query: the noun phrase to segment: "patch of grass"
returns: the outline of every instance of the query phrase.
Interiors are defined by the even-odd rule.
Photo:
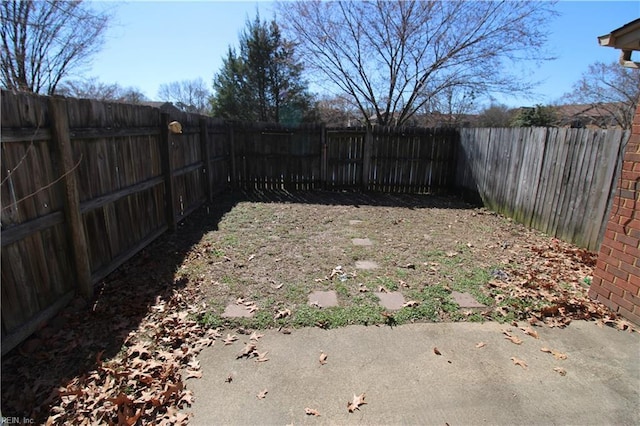
[[[466,292],[470,294],[479,302],[487,306],[491,306],[493,304],[494,300],[483,291],[492,277],[491,273],[487,269],[475,268],[473,270],[458,277],[451,286],[453,290],[461,292]]]
[[[376,287],[378,286],[382,286],[386,288],[386,289],[390,291],[394,291],[398,290],[398,283],[393,279],[387,276],[379,276],[377,277],[376,278]],[[377,287],[376,290],[377,292]]]
[[[301,327],[320,326],[324,328],[334,328],[357,324],[362,325],[370,325],[383,323],[382,308],[375,305],[364,304],[341,307],[334,307],[319,309],[315,307],[307,306],[300,306],[294,313],[291,320],[291,324],[295,327]]]

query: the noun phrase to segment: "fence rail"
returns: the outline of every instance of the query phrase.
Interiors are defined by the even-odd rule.
[[[486,206],[550,234],[594,250],[600,241],[620,163],[619,156],[630,132],[565,129],[460,129],[327,128],[317,125],[288,128],[263,124],[229,123],[207,117],[180,113],[169,116],[154,108],[88,100],[43,97],[2,91],[1,175],[2,273],[2,353],[8,351],[65,304],[76,292],[90,297],[93,285],[204,203],[226,188],[303,190],[348,189],[405,193],[439,193],[465,189],[479,194]],[[183,134],[171,134],[168,129],[170,119],[182,122]]]

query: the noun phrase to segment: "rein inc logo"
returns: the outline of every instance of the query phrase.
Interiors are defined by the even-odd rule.
[[[9,417],[1,416],[0,419],[0,425],[11,424],[35,424],[35,420],[31,418],[25,417]]]

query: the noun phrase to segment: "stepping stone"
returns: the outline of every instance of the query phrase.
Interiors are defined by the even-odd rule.
[[[486,308],[486,306],[478,302],[471,294],[467,293],[463,293],[455,291],[452,291],[451,295],[455,302],[462,308]]]
[[[357,225],[363,222],[361,221],[363,220],[349,220],[349,225]]]
[[[234,318],[243,317],[250,318],[254,316],[255,312],[250,312],[248,308],[245,306],[233,303],[226,306],[225,310],[221,316],[227,318]]]
[[[385,309],[390,310],[399,310],[405,302],[403,295],[399,292],[374,292],[375,295],[380,299],[380,303]]]
[[[355,266],[358,270],[359,269],[369,270],[378,268],[378,264],[376,262],[367,260],[358,260],[360,261],[356,261]]]
[[[372,241],[368,238],[356,238],[352,239],[352,244],[356,246],[371,246],[373,245]]]
[[[311,305],[317,306],[322,308],[327,307],[337,306],[338,304],[337,295],[335,291],[313,291],[308,297],[308,304]]]

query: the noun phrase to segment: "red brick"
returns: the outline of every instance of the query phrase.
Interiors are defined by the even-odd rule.
[[[622,243],[618,241],[614,240],[615,241],[610,241],[609,244],[610,245],[612,249],[617,250],[624,252],[625,250],[625,245]]]
[[[628,281],[632,284],[635,285],[637,285],[640,289],[640,277],[634,276],[630,276]]]
[[[623,296],[624,290],[623,290],[619,287],[611,283],[607,282],[602,282],[602,287],[609,291],[613,294],[617,294],[619,296]]]
[[[638,286],[633,284],[629,281],[624,281],[620,280],[616,282],[615,281],[615,285],[619,287],[627,293],[634,295],[638,293]]]
[[[636,307],[640,307],[640,296],[637,295],[629,292],[626,292],[624,296],[624,299],[628,300],[630,302]]]
[[[613,231],[615,233],[624,233],[625,231],[624,227],[621,225],[617,223],[617,219],[616,219],[612,222],[611,220],[608,224],[606,229],[609,230]]]
[[[593,299],[597,299],[599,295],[607,299],[608,299],[611,293],[607,290],[600,286],[594,286],[592,282],[592,284],[589,290],[589,296]]]
[[[618,309],[615,309],[618,313],[626,319],[634,323],[635,324],[640,326],[640,315],[637,314],[626,309],[622,307],[618,307]]]
[[[606,267],[606,262],[599,257],[601,256],[599,256],[597,261],[596,262],[596,269],[594,270],[603,269]],[[637,260],[640,262],[640,259]]]
[[[617,207],[616,206],[615,213],[616,213],[618,217],[623,217],[628,220],[629,219],[634,217],[634,210],[632,209],[621,206]],[[624,220],[618,220],[619,225],[620,223],[622,226],[624,222],[627,222]]]
[[[634,263],[637,259],[635,257],[623,252],[615,252],[615,257],[619,259],[622,263],[625,263],[629,265],[634,265]]]
[[[615,276],[608,272],[604,269],[599,269],[594,272],[594,275],[602,279],[603,282],[607,282],[611,283],[615,280]]]
[[[618,241],[626,245],[632,246],[634,247],[638,247],[640,243],[640,239],[634,238],[628,235],[622,234],[618,234],[616,237],[616,241]]]
[[[628,273],[631,275],[640,276],[640,268],[637,267],[633,265],[633,263],[622,261],[619,267],[619,269]]]
[[[616,305],[607,298],[599,294],[596,299],[596,300],[600,302],[609,308],[615,311],[617,310],[617,305]]]
[[[617,295],[612,293],[609,299],[619,307],[622,307],[626,309],[630,312],[633,312],[634,306],[629,300],[625,300],[625,299]]]
[[[620,253],[620,251],[612,250],[612,251],[611,255],[602,255],[598,257],[606,263],[606,264],[615,267],[619,267],[620,263],[619,259],[616,257],[616,253]],[[605,268],[606,270],[606,265]]]
[[[616,235],[618,235],[613,230],[609,229],[608,228],[605,232],[604,237],[605,239],[609,239],[614,240]]]
[[[640,154],[636,153],[626,153],[625,156],[625,160],[627,160],[630,162],[636,162],[640,161]],[[633,166],[633,163],[632,164]]]
[[[624,248],[623,252],[628,254],[634,257],[640,257],[640,248],[628,245]]]

